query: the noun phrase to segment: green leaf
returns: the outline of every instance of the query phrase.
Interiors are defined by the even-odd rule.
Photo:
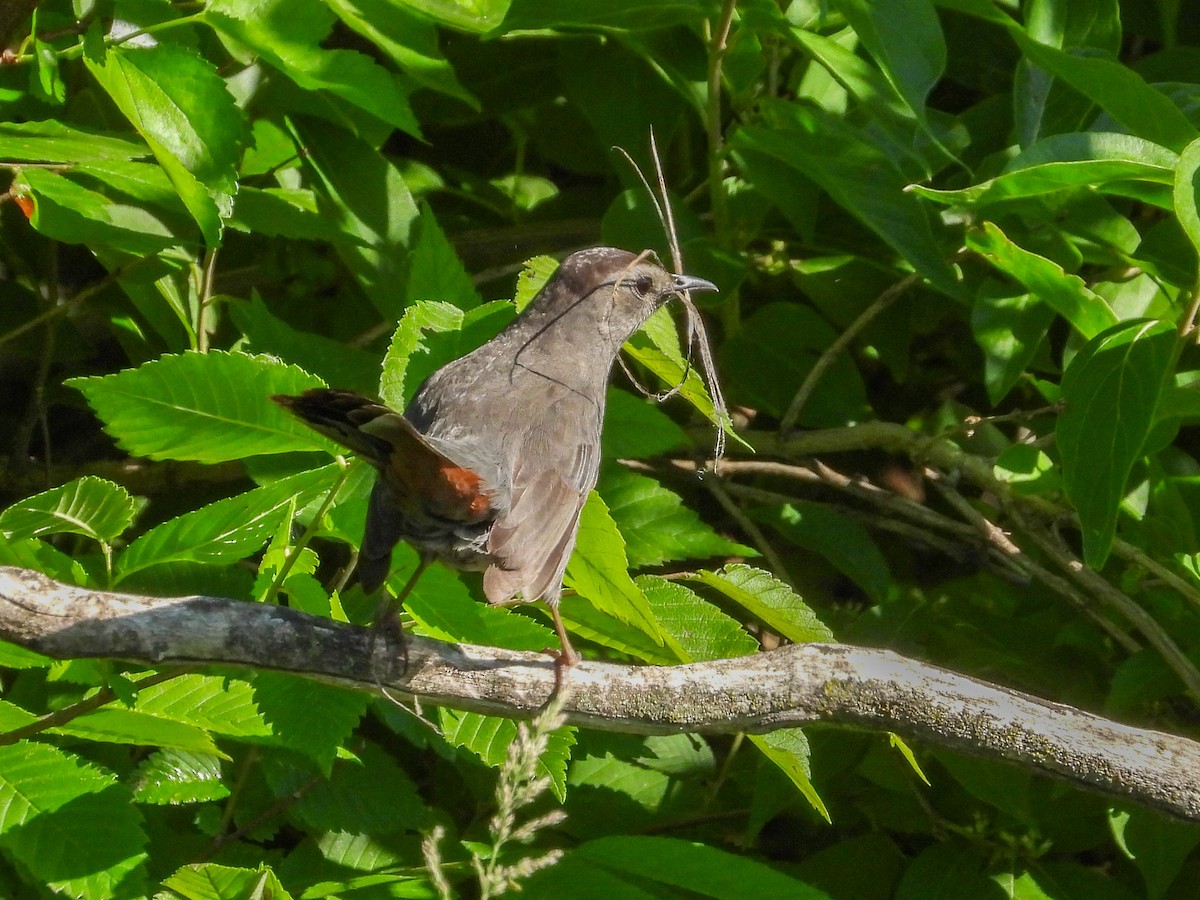
[[[29,220],[33,227],[46,236],[65,243],[84,244],[96,249],[115,250],[134,255],[153,255],[179,242],[168,227],[152,213],[141,208],[113,202],[110,198],[81,186],[68,178],[55,172],[33,168],[22,170],[13,181],[13,193],[31,198],[35,204]]]
[[[140,689],[136,700],[135,709],[164,718],[192,725],[218,734],[236,738],[265,738],[271,735],[270,729],[258,711],[251,686],[245,681],[232,678],[195,674],[185,674],[156,685]]]
[[[813,309],[796,303],[775,302],[764,305],[745,320],[737,332],[724,343],[720,358],[731,398],[781,418],[796,392],[815,364],[819,356],[837,337],[835,330]],[[851,356],[842,353],[824,373],[821,385],[802,412],[799,423],[810,427],[842,425],[863,420],[870,413],[866,389]]]
[[[1155,420],[1156,407],[1176,355],[1177,335],[1171,324],[1152,320],[1128,320],[1094,337],[1073,360],[1063,376],[1062,389],[1065,408],[1060,416],[1055,438],[1062,457],[1064,488],[1078,512],[1082,529],[1085,562],[1094,569],[1101,568],[1108,556],[1115,532],[1119,506],[1126,492],[1127,480]]]
[[[1136,866],[1147,888],[1147,896],[1156,898],[1166,896],[1168,890],[1179,875],[1188,857],[1200,841],[1200,837],[1195,828],[1171,821],[1156,812],[1139,809],[1124,811],[1113,809],[1108,814],[1109,825],[1120,847]]]
[[[117,47],[109,49],[101,65],[85,57],[89,70],[147,143],[212,248],[220,243],[222,221],[231,215],[236,184],[236,168],[244,135],[243,118],[215,68],[206,60],[177,44],[160,44],[150,48]]]
[[[236,496],[217,501],[158,525],[135,540],[118,556],[117,565],[119,580],[152,566],[190,562],[212,565],[231,564],[245,558],[260,549],[270,538],[285,516],[298,506],[303,506],[332,489],[340,474],[340,466],[331,465],[296,474]]]
[[[5,835],[36,818],[61,808],[73,800],[89,793],[102,791],[114,783],[113,776],[71,754],[44,743],[27,741],[0,747],[0,835]]]
[[[419,125],[408,104],[407,98],[397,78],[364,54],[344,49],[327,50],[320,45],[327,37],[334,18],[327,8],[315,0],[210,0],[201,15],[212,26],[255,52],[266,62],[306,90],[327,92],[416,137],[421,137]]]
[[[797,728],[775,730],[767,734],[749,736],[754,745],[788,777],[816,812],[828,823],[832,822],[829,811],[811,781],[810,749],[808,740],[803,731]]]
[[[377,389],[380,370],[378,355],[321,335],[297,330],[282,319],[275,316],[261,298],[255,297],[248,302],[230,304],[229,313],[232,320],[248,340],[251,351],[285,358],[330,384],[369,394]]]
[[[1200,259],[1200,209],[1197,198],[1200,197],[1200,138],[1196,138],[1184,149],[1174,176],[1174,209],[1179,222]]]
[[[498,768],[503,765],[517,737],[518,723],[510,719],[487,716],[444,708],[439,708],[439,723],[443,737],[453,746],[469,750],[488,766]],[[552,790],[560,802],[565,798],[567,765],[571,757],[571,751],[576,742],[577,728],[566,726],[549,734],[546,749],[538,759],[538,775],[549,778]]]
[[[274,393],[295,394],[323,384],[299,368],[270,357],[218,351],[207,353],[187,352],[176,355],[164,355],[137,368],[105,376],[68,379],[64,384],[79,389],[104,423],[106,429],[128,453],[157,460],[178,459],[214,463],[260,454],[329,448],[333,445],[268,400]]]
[[[255,869],[231,867],[212,863],[201,863],[182,867],[162,882],[164,887],[183,900],[243,900],[247,898],[269,898],[273,900],[292,900],[292,895],[286,891],[270,867],[264,864]]]
[[[663,455],[687,445],[687,435],[679,425],[662,411],[661,407],[651,399],[636,397],[624,390],[610,388],[607,396],[601,443],[601,454],[606,459],[641,459]]]
[[[493,607],[473,599],[456,575],[433,568],[427,570],[405,603],[405,607],[417,622],[416,633],[441,640],[497,646],[518,650],[540,651],[554,643],[553,631],[533,619],[504,608]],[[403,576],[392,576],[396,580]]]
[[[946,44],[933,3],[925,0],[837,0],[834,5],[844,16],[873,57],[897,93],[924,127],[929,130],[925,107],[927,96],[943,75],[946,64]]]
[[[980,228],[970,230],[967,235],[968,247],[988,260],[999,270],[1011,276],[1037,297],[1049,304],[1086,338],[1092,338],[1118,321],[1116,315],[1103,298],[1088,288],[1078,276],[1066,273],[1058,264],[1044,257],[1024,249],[1012,241],[993,222],[984,222]]]
[[[1065,190],[1086,187],[1123,194],[1122,186],[1129,182],[1142,182],[1161,185],[1171,184],[1179,159],[1178,155],[1155,143],[1129,135],[1095,132],[1056,134],[1032,145],[1006,165],[1003,174],[967,188],[956,190],[937,190],[912,184],[905,189],[931,200],[948,205],[982,208],[1000,202],[1036,197]]]
[[[601,5],[585,0],[513,0],[503,22],[502,31],[527,28],[567,28],[592,27],[633,30],[654,29],[685,23],[699,24],[712,12],[710,3],[700,0],[673,0],[667,4],[659,0],[609,0]]]
[[[175,749],[163,749],[153,753],[138,766],[131,785],[135,801],[157,805],[176,805],[214,801],[229,796],[230,790],[222,781],[221,758],[214,753],[201,753]]]
[[[877,603],[885,599],[892,581],[892,577],[887,561],[865,527],[826,505],[807,501],[796,501],[780,507],[776,513],[763,516],[780,532],[799,545],[822,556],[839,571],[858,585],[871,600]]]
[[[602,499],[594,490],[586,500],[580,518],[578,543],[567,565],[565,583],[599,610],[641,630],[660,644],[665,636],[647,600],[630,576],[622,538]]]
[[[479,103],[458,81],[451,64],[443,55],[438,45],[439,33],[433,22],[414,13],[409,4],[395,0],[328,0],[329,6],[347,26],[367,39],[391,58],[403,72],[424,86],[464,101],[477,110]],[[464,11],[469,8],[466,3],[458,3]]]
[[[719,571],[699,570],[687,579],[704,584],[717,590],[737,603],[776,632],[794,642],[829,642],[834,640],[833,634],[793,590],[766,571],[741,564],[728,565]]]
[[[1168,97],[1148,84],[1132,69],[1114,60],[1080,56],[1040,43],[1026,35],[1015,21],[1009,21],[1009,31],[1027,57],[1042,68],[1060,78],[1104,109],[1109,115],[1135,135],[1178,152],[1197,137],[1197,130],[1179,108]]]
[[[286,747],[301,753],[315,763],[325,775],[329,774],[339,750],[350,737],[366,709],[369,699],[366,694],[284,673],[259,672],[252,683],[255,703],[262,718],[271,728],[273,745]]]
[[[721,537],[705,524],[694,511],[684,505],[680,497],[654,480],[622,468],[614,468],[603,475],[600,491],[617,526],[625,540],[629,565],[635,567],[658,565],[668,560],[756,555],[754,550]]]
[[[80,534],[109,545],[132,524],[138,504],[123,487],[94,476],[86,476],[14,504],[0,514],[0,531],[9,541],[58,533]]]
[[[276,188],[257,188],[242,186],[239,190],[229,222],[230,226],[246,233],[267,236],[279,236],[303,240],[337,241],[345,236],[333,224],[320,215],[315,195],[307,190]]]
[[[465,312],[453,304],[423,300],[409,307],[399,322],[384,360],[380,394],[385,403],[397,409],[404,409],[412,396],[428,376],[443,365],[470,352],[495,335],[512,319],[513,309],[510,303],[501,300],[488,303]]]
[[[749,177],[755,180],[754,154],[762,154],[787,164],[793,177],[811,179],[827,192],[835,202],[877,234],[941,291],[955,297],[960,294],[957,275],[946,259],[950,253],[940,245],[934,231],[940,227],[925,206],[902,190],[907,180],[892,160],[882,154],[849,124],[818,111],[782,101],[769,101],[764,107],[764,124],[744,127],[735,132],[730,142],[731,149],[746,154],[743,167]],[[761,189],[771,191],[770,182],[758,182]]]
[[[530,259],[525,262],[518,277],[516,290],[513,303],[518,311],[522,311],[534,298],[552,276],[559,266],[559,262],[551,256],[538,256]]]
[[[1011,288],[989,281],[979,289],[971,315],[971,328],[976,341],[984,353],[984,379],[989,401],[996,406],[1022,378],[1047,333],[1055,315],[1055,309],[1031,293],[1014,293]]]
[[[417,236],[411,252],[406,290],[409,305],[424,300],[448,302],[466,311],[480,305],[481,299],[472,280],[428,205],[423,205],[417,224]]]
[[[172,748],[197,753],[218,753],[212,738],[207,732],[199,728],[134,710],[118,708],[105,708],[72,720],[69,724],[51,729],[50,732],[106,743]]]
[[[740,623],[715,606],[702,599],[685,585],[656,576],[647,575],[636,578],[635,582],[647,598],[657,619],[684,652],[683,662],[739,657],[755,653],[759,647],[758,641],[745,630]]]
[[[146,835],[141,814],[130,801],[130,794],[123,786],[113,785],[100,791],[82,794],[56,810],[37,816],[23,826],[0,838],[0,845],[32,875],[34,880],[54,893],[92,900],[124,896],[143,896],[145,892]]]
[[[109,134],[84,131],[55,120],[31,122],[0,122],[0,160],[60,163],[76,163],[141,159],[150,155],[150,150],[145,144]]]
[[[312,774],[310,769],[290,764],[285,757],[272,757],[273,763],[266,767],[267,779],[276,795],[283,797],[302,792],[289,813],[314,832],[353,831],[373,835],[386,836],[427,828],[433,819],[411,778],[391,755],[372,742],[366,742],[355,750],[356,759],[344,759],[314,787],[310,785]]]
[[[347,237],[335,245],[340,256],[377,309],[389,320],[399,318],[404,296],[398,287],[403,281],[403,267],[413,225],[418,216],[418,209],[399,170],[375,148],[359,137],[323,121],[293,118],[289,124],[318,200],[321,216],[334,224]]]
[[[697,895],[724,900],[740,900],[748,895],[748,885],[756,896],[785,897],[797,900],[829,900],[828,895],[760,862],[699,843],[673,838],[641,836],[612,836],[588,842],[574,849],[571,854],[581,856],[607,869],[633,875],[652,884],[669,885]]]

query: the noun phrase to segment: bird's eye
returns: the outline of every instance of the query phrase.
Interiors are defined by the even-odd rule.
[[[648,296],[653,286],[653,279],[648,275],[641,275],[633,281],[632,286],[634,291],[639,297],[644,298]]]

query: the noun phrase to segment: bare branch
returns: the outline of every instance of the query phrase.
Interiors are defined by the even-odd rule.
[[[585,661],[571,671],[565,709],[569,722],[592,728],[641,734],[758,732],[817,723],[894,731],[905,736],[989,758],[1007,760],[1069,782],[1200,822],[1200,744],[1175,736],[1122,725],[1079,710],[962,676],[886,650],[809,643],[747,657],[668,667],[644,667]],[[206,664],[275,669],[366,691],[387,690],[470,711],[528,718],[548,701],[554,686],[554,663],[543,655],[409,638],[409,670],[398,671],[404,655],[393,639],[380,634],[371,660],[367,630],[280,608],[210,597],[152,598],[66,586],[30,570],[0,566],[0,637],[56,658],[101,657],[129,660],[145,665]]]

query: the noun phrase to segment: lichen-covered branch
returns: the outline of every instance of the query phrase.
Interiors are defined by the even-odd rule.
[[[988,758],[1007,760],[1067,781],[1200,822],[1200,744],[1179,737],[1123,725],[1065,706],[969,678],[885,650],[811,643],[740,658],[668,667],[636,666],[586,661],[570,671],[565,711],[570,722],[590,728],[637,733],[768,731],[777,728],[818,723],[884,730]],[[543,655],[409,638],[406,670],[403,651],[393,638],[379,634],[371,657],[368,631],[281,608],[211,597],[153,598],[67,586],[28,570],[0,566],[0,638],[56,658],[100,657],[129,660],[149,666],[173,664],[238,666],[275,669],[364,690],[381,689],[480,713],[530,717],[548,700],[555,684],[552,661]]]

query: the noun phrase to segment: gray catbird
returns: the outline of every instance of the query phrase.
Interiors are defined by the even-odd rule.
[[[670,273],[642,256],[603,246],[570,254],[524,311],[496,337],[469,354],[439,369],[422,384],[403,415],[352,392],[321,389],[272,398],[315,429],[366,458],[380,472],[370,499],[358,566],[360,584],[369,593],[379,588],[389,573],[393,546],[403,539],[418,549],[423,563],[400,595],[402,600],[426,564],[435,560],[460,570],[483,570],[483,590],[490,603],[547,601],[562,648],[560,663],[572,666],[577,660],[558,612],[564,570],[574,545],[582,506],[598,477],[600,441],[607,382],[621,346],[663,302],[682,291],[717,291],[711,281]]]

